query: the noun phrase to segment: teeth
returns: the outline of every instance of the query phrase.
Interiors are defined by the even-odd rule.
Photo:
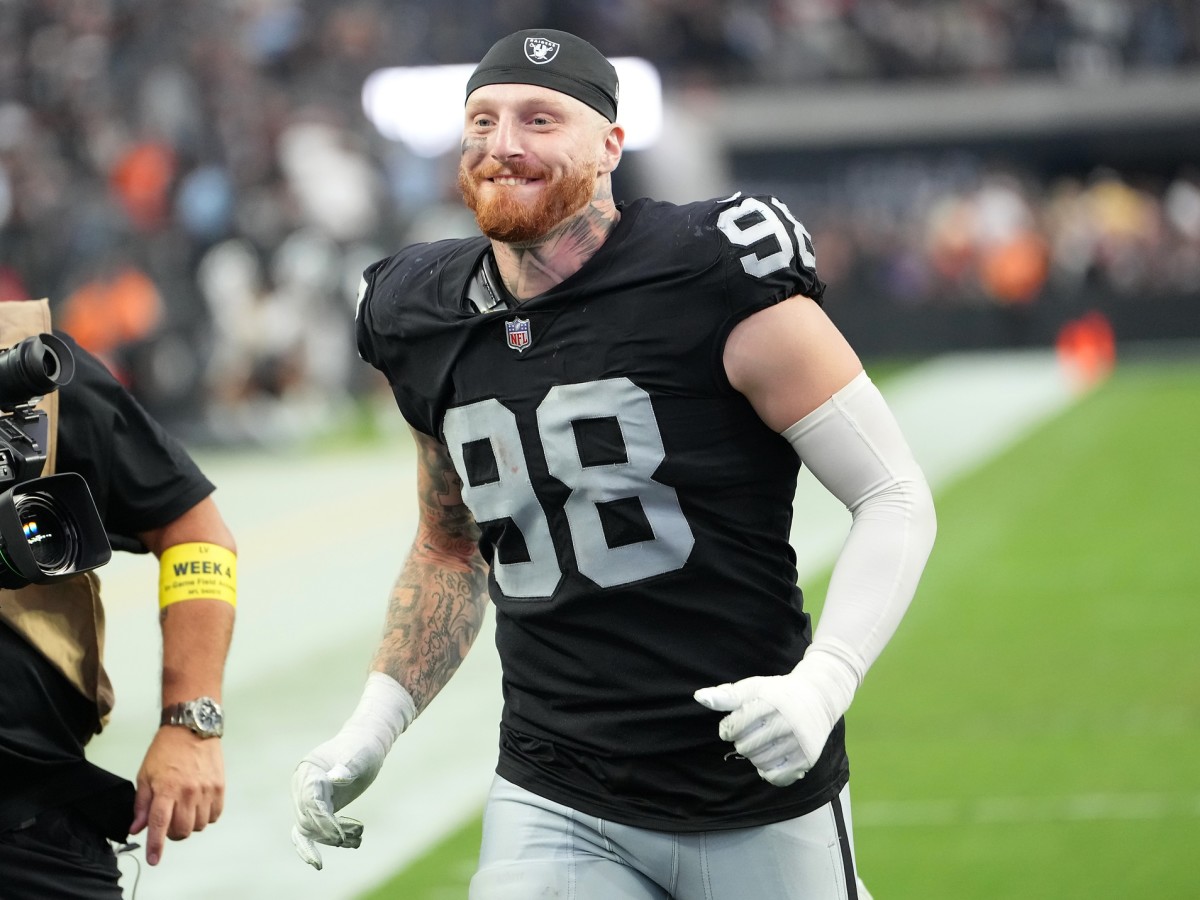
[[[529,183],[529,179],[506,176],[498,176],[493,179],[494,183],[506,186],[521,186]]]

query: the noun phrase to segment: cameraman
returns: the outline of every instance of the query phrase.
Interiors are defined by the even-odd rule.
[[[103,620],[95,575],[89,571],[61,582],[0,591],[0,893],[6,898],[122,898],[114,846],[146,828],[146,861],[153,866],[161,859],[166,838],[180,840],[216,821],[223,808],[224,776],[221,743],[221,684],[235,615],[234,540],[210,495],[215,489],[179,444],[157,424],[99,361],[57,331],[75,357],[75,377],[45,400],[57,397],[57,459],[52,450],[47,470],[79,473],[89,486],[104,526],[117,549],[153,552],[161,561],[162,721],[149,746],[134,784],[85,760],[84,744],[102,729],[112,704],[112,689],[102,666]],[[169,574],[195,567],[198,558],[217,560],[228,578],[207,596],[184,596]],[[40,329],[10,324],[40,310],[49,332],[48,306],[40,302],[0,303],[0,349]],[[41,622],[61,622],[59,638],[77,651],[47,653],[45,635],[22,625],[36,619],[46,596],[46,611],[70,610],[70,615],[42,615]],[[197,708],[208,715],[189,716]]]

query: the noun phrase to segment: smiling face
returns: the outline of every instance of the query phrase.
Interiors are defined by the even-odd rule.
[[[536,241],[585,208],[597,196],[598,188],[608,189],[608,176],[620,158],[620,129],[610,124],[604,117],[573,97],[545,88],[522,84],[492,84],[479,88],[468,97],[458,184],[466,205],[474,212],[481,231],[493,240],[514,244]]]

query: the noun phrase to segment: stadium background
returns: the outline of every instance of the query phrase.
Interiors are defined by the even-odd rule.
[[[666,120],[658,145],[628,154],[615,185],[619,195],[681,199],[763,189],[783,197],[814,236],[831,314],[900,398],[920,387],[911,409],[946,413],[922,432],[923,462],[972,444],[938,481],[943,530],[926,606],[882,670],[917,693],[891,693],[882,673],[861,699],[860,846],[877,897],[1104,896],[1200,894],[1200,876],[1176,849],[1200,839],[1195,630],[1195,470],[1180,463],[1200,446],[1196,349],[1200,320],[1200,8],[1184,0],[765,0],[333,2],[286,0],[9,0],[0,14],[0,300],[50,296],[59,323],[97,353],[210,468],[243,547],[243,603],[230,666],[229,815],[200,838],[169,847],[163,866],[143,873],[139,896],[354,896],[429,847],[476,811],[492,753],[493,660],[477,649],[458,696],[424,718],[364,810],[369,845],[316,874],[288,858],[286,784],[291,762],[338,725],[357,695],[389,583],[409,538],[408,447],[377,378],[354,358],[349,321],[360,269],[407,241],[470,231],[453,192],[454,156],[423,157],[380,135],[362,112],[364,80],[380,67],[475,61],[500,34],[535,23],[583,33],[610,55],[649,58],[663,75]],[[144,560],[121,558],[106,570],[119,714],[95,750],[112,767],[132,775],[154,715],[154,619]],[[983,687],[918,662],[941,641],[993,678]],[[935,745],[905,739],[936,712],[973,725]],[[1025,717],[1043,716],[1053,740],[1008,757]],[[1096,614],[1040,620],[1037,613],[1086,588]],[[988,382],[983,419],[965,417],[971,404],[944,385]],[[1116,376],[1105,382],[1109,335],[1116,337]],[[811,572],[819,573],[831,549],[812,546]],[[1010,595],[983,591],[972,579],[1011,585]],[[962,610],[964,584],[987,604]],[[888,757],[889,733],[909,756]]]

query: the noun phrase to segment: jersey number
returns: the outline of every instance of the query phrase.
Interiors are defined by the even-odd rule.
[[[675,489],[651,478],[666,454],[649,395],[625,377],[592,382],[552,387],[536,410],[538,434],[550,474],[570,489],[564,509],[578,571],[602,587],[614,587],[677,570],[687,561],[695,540],[682,511]],[[550,598],[563,575],[545,511],[533,485],[515,414],[493,398],[449,410],[442,425],[450,454],[463,481],[463,497],[478,522],[509,519],[521,533],[526,549],[527,561],[500,562],[497,554],[491,567],[497,582],[510,599]],[[624,447],[622,462],[583,463],[576,425],[587,420],[616,421]],[[627,504],[634,500],[652,535],[646,539],[611,547],[601,510],[608,504]],[[496,463],[491,478],[481,483],[471,483],[467,452],[485,441]]]
[[[724,210],[717,219],[717,226],[734,245],[748,248],[769,238],[773,239],[775,250],[762,258],[755,252],[749,252],[739,258],[748,275],[761,278],[792,265],[795,253],[806,268],[815,269],[816,264],[810,234],[781,201],[771,198],[771,207],[756,197],[747,197],[736,206]]]

